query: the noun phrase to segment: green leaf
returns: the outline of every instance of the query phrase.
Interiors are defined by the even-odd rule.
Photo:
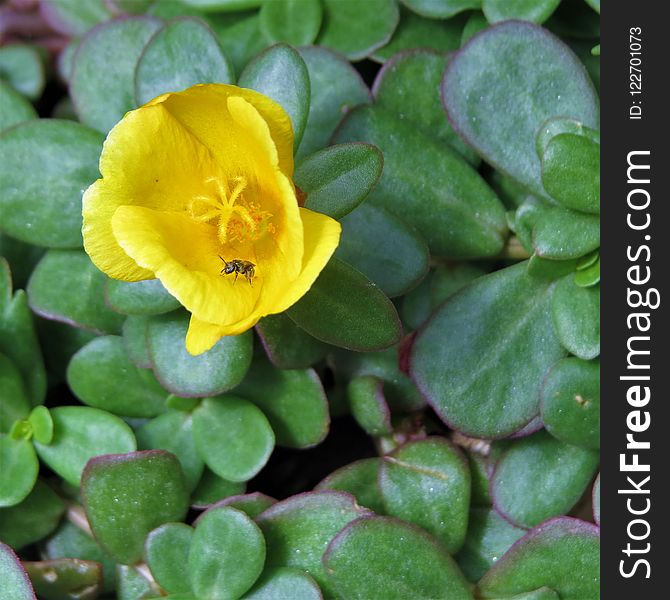
[[[244,12],[210,15],[208,21],[210,25],[216,32],[225,54],[230,60],[236,73],[240,73],[249,61],[266,47],[267,43],[260,29],[260,19],[258,11]]]
[[[353,62],[369,56],[377,49],[385,45],[391,38],[399,22],[399,10],[397,4],[392,0],[368,0],[364,3],[354,0],[323,0],[324,11],[323,24],[317,41],[318,45],[337,51]]]
[[[598,285],[590,287],[581,287],[575,284],[575,276],[571,274],[561,279],[556,286],[552,302],[552,315],[556,333],[562,345],[571,353],[585,360],[597,357],[600,353],[600,289]]]
[[[80,6],[71,2],[71,0],[44,0],[41,4],[41,13],[50,25],[57,31],[66,35],[81,35],[97,24],[107,19],[111,16],[104,0],[89,0]]]
[[[585,0],[588,5],[595,11],[599,14],[600,14],[600,0]]]
[[[378,185],[367,201],[383,206],[419,231],[434,254],[462,258],[493,256],[502,249],[506,227],[504,209],[498,198],[476,171],[457,153],[437,138],[427,135],[412,122],[404,122],[395,114],[381,106],[360,106],[347,114],[335,137],[336,142],[365,141],[376,145],[383,151],[385,163],[384,171]]]
[[[320,0],[284,0],[279,2],[273,1],[263,3],[260,12],[260,28],[267,41],[271,43],[285,42],[294,46],[313,44],[321,27],[323,9]]]
[[[24,561],[23,564],[35,590],[40,598],[74,600],[90,598],[94,598],[100,593],[102,582],[102,567],[98,562],[82,560],[75,558],[60,558],[52,560],[32,561]]]
[[[167,452],[155,450],[97,457],[89,462],[82,477],[82,493],[86,514],[96,539],[121,564],[132,564],[141,559],[146,536],[159,525],[171,521],[179,521],[185,516],[188,505],[188,496],[178,458]]]
[[[350,63],[339,55],[321,47],[314,46],[300,48],[299,51],[307,67],[310,83],[310,96],[309,113],[303,137],[297,155],[298,160],[326,146],[342,117],[350,108],[359,104],[365,104],[371,101],[370,91],[359,74]]]
[[[465,10],[481,8],[482,0],[401,0],[405,5],[418,14],[429,18],[438,19],[446,19]]]
[[[271,425],[278,445],[293,448],[308,448],[321,442],[327,435],[330,423],[328,402],[319,377],[313,369],[305,370],[280,370],[263,361],[256,360],[242,383],[234,392],[251,401],[260,408]]]
[[[332,538],[346,525],[359,517],[371,515],[369,511],[358,506],[352,496],[339,492],[321,491],[301,494],[291,497],[272,506],[255,519],[264,534],[267,546],[267,554],[266,567],[295,567],[309,573],[317,582],[327,596],[332,596],[334,591],[327,577],[325,568],[322,562],[322,556]]]
[[[306,157],[299,165],[294,176],[295,182],[306,195],[305,208],[325,214],[339,220],[357,207],[368,195],[377,183],[382,173],[383,165],[383,154],[374,146],[369,144],[354,143],[331,146]]]
[[[162,386],[177,396],[192,397],[202,397],[219,394],[236,386],[244,377],[251,363],[253,338],[250,332],[235,336],[225,337],[218,341],[212,349],[198,356],[194,356],[188,353],[185,347],[185,338],[188,325],[188,315],[180,311],[152,318],[148,324],[147,334],[149,353],[155,374]]]
[[[270,424],[262,412],[252,403],[244,399],[231,396],[204,399],[193,413],[193,432],[198,453],[209,468],[221,477],[234,482],[246,481],[252,478],[263,468],[273,451],[275,438]]]
[[[106,276],[95,267],[83,250],[50,250],[42,258],[33,272],[27,287],[28,297],[32,310],[41,316],[91,330],[98,333],[119,333],[124,318],[105,306],[103,292]]]
[[[104,454],[131,452],[136,449],[135,437],[129,426],[122,420],[102,410],[80,406],[60,406],[50,410],[53,421],[54,431],[53,438],[49,444],[44,444],[35,440],[34,444],[40,459],[70,484],[78,486],[85,466],[89,459]]]
[[[286,44],[281,43],[271,47],[260,54],[249,63],[239,77],[238,86],[253,89],[271,98],[282,106],[290,118],[293,127],[294,139],[294,148],[298,148],[308,119],[310,100],[310,81],[306,65],[298,52]]]
[[[11,507],[0,509],[0,539],[18,551],[19,550],[44,538],[56,528],[65,509],[65,504],[61,499],[50,487],[38,480],[29,495],[20,503]]]
[[[600,548],[598,527],[573,518],[557,518],[544,523],[527,534],[504,555],[480,581],[477,587],[478,598],[497,599],[536,590],[545,586],[555,591],[562,600],[597,600],[600,596]]]
[[[293,568],[280,567],[267,569],[248,593],[244,595],[242,600],[277,600],[282,599],[303,600],[321,600],[323,597],[319,588],[314,579],[304,572]]]
[[[165,450],[174,454],[179,460],[181,464],[187,489],[192,490],[197,486],[203,473],[204,464],[197,452],[193,435],[193,423],[191,413],[173,410],[159,416],[146,423],[136,430],[138,448],[142,450]]]
[[[461,38],[461,46],[465,45],[473,36],[489,27],[489,25],[485,17],[482,13],[477,11],[470,14],[464,26]]]
[[[300,327],[321,341],[349,349],[360,351],[369,351],[382,349],[393,345],[398,342],[402,334],[401,327],[395,308],[385,295],[363,275],[345,263],[336,259],[331,259],[308,292],[287,311],[287,315]]]
[[[158,584],[169,593],[187,593],[191,591],[189,583],[189,572],[188,557],[195,529],[183,523],[165,523],[152,531],[148,536],[145,543],[145,558],[153,576]]]
[[[11,127],[18,124],[38,117],[37,113],[30,103],[7,83],[0,78],[0,131]]]
[[[512,522],[523,527],[532,527],[549,518],[567,513],[579,499],[595,474],[599,459],[598,452],[563,443],[545,432],[541,431],[514,443],[511,447],[498,461],[491,485],[495,509]]]
[[[246,486],[245,482],[232,482],[220,477],[205,467],[201,478],[192,494],[191,503],[195,508],[203,509],[231,497],[237,497],[245,492]]]
[[[384,514],[385,510],[378,481],[378,476],[381,463],[380,458],[369,458],[356,461],[338,469],[330,474],[315,487],[315,491],[330,490],[347,492],[354,496],[358,504],[363,507],[368,508],[378,514]]]
[[[266,551],[263,536],[257,525],[245,513],[230,507],[219,507],[208,510],[198,521],[191,545],[188,563],[192,588],[198,598],[206,598],[210,600],[236,600],[253,585],[263,569]]]
[[[598,215],[591,215],[580,213],[558,206],[553,206],[531,197],[516,211],[515,222],[516,233],[522,241],[531,246],[533,251],[542,258],[554,260],[568,260],[582,257],[596,249],[600,246],[600,220]]]
[[[4,80],[17,92],[31,100],[36,100],[41,96],[45,83],[45,75],[44,62],[38,48],[27,44],[21,44],[12,43],[3,46],[0,50],[0,80]]]
[[[587,362],[574,357],[569,357],[560,361],[553,367],[544,383],[541,400],[541,414],[545,427],[553,436],[566,443],[586,448],[598,449],[600,445],[600,361]]]
[[[155,279],[133,282],[127,282],[108,278],[105,289],[105,299],[108,305],[115,311],[128,315],[148,315],[163,314],[177,309],[180,305],[179,301],[166,290],[159,279]]]
[[[592,496],[593,512],[594,520],[600,527],[600,512],[601,514],[600,505],[600,473],[599,473],[594,484],[592,492]]]
[[[22,566],[21,562],[10,546],[0,542],[0,578],[3,582],[3,587],[0,591],[0,600],[35,600],[36,598],[29,578]]]
[[[400,121],[414,126],[425,135],[454,149],[473,166],[477,167],[480,161],[476,153],[461,140],[446,118],[440,94],[440,83],[449,59],[448,55],[427,50],[415,49],[397,55],[387,62],[378,74],[373,87],[375,104],[395,114]],[[447,24],[439,23],[440,28]],[[418,94],[417,90],[425,90]]]
[[[488,508],[473,508],[469,515],[468,530],[464,545],[455,557],[457,563],[469,580],[474,582],[478,581],[513,544],[525,534],[525,530],[510,523],[493,510]]]
[[[5,355],[0,353],[0,398],[3,400],[0,403],[0,433],[8,433],[15,422],[27,418],[30,411],[31,404],[27,396],[21,374],[12,361],[8,359]]]
[[[81,529],[68,521],[64,521],[58,529],[44,544],[44,557],[51,559],[72,557],[97,562],[102,565],[103,573],[103,593],[110,593],[116,589],[115,574],[116,563],[104,552],[90,534],[86,533]]]
[[[30,439],[15,439],[7,434],[0,434],[0,463],[2,467],[0,474],[0,508],[15,506],[24,500],[31,492],[36,482],[39,467],[37,458]]]
[[[561,0],[482,0],[482,9],[489,23],[495,23],[501,21],[515,19],[529,21],[540,24],[547,20],[560,4]]]
[[[51,443],[53,436],[53,421],[49,409],[42,405],[38,405],[32,410],[28,418],[33,433],[33,437],[37,442],[45,444]]]
[[[540,385],[546,372],[564,353],[554,333],[550,312],[550,305],[553,285],[528,276],[524,262],[478,279],[442,305],[417,335],[410,356],[410,369],[413,379],[439,415],[454,428],[474,437],[490,439],[504,437],[518,431],[538,413]]]
[[[225,12],[230,11],[235,11],[259,7],[264,0],[182,0],[183,3],[190,7],[204,11],[210,11],[214,12],[219,11]]]
[[[450,52],[459,48],[464,21],[460,19],[451,19],[447,21],[438,21],[422,17],[401,7],[401,16],[400,21],[389,43],[378,49],[370,56],[374,60],[383,63],[394,55],[400,52],[420,48],[427,48],[442,53]]]
[[[541,156],[542,166],[542,182],[547,193],[565,207],[586,213],[599,214],[600,210],[600,144],[586,136],[564,133],[555,136],[550,140]]]
[[[114,414],[127,417],[152,417],[164,412],[167,392],[162,389],[150,371],[136,368],[126,354],[122,338],[117,336],[104,336],[92,340],[74,355],[67,369],[67,380],[73,393],[85,404],[108,411]]]
[[[26,394],[33,405],[43,403],[46,391],[46,375],[39,342],[38,341],[32,314],[29,308],[25,292],[21,289],[12,295],[12,282],[8,264],[4,258],[0,256],[0,352],[6,356],[20,372],[22,377]]]
[[[24,289],[31,273],[37,263],[44,253],[45,249],[16,239],[0,232],[0,257],[3,257],[9,265],[14,285],[15,288]]]
[[[409,598],[416,600],[473,600],[467,582],[450,556],[431,536],[401,521],[385,517],[371,517],[356,520],[341,531],[328,547],[323,560],[327,571],[330,584],[341,598],[383,598],[387,600],[403,600]]]
[[[430,437],[422,440],[407,443],[392,453],[383,457],[379,474],[379,482],[386,513],[421,527],[434,535],[449,553],[456,552],[463,544],[467,529],[470,498],[470,475],[467,463],[462,455],[444,438]]]
[[[231,83],[235,80],[232,67],[224,53],[217,37],[204,22],[193,18],[177,18],[155,33],[146,45],[137,64],[134,77],[135,98],[138,105],[142,105],[164,93],[181,91],[196,84],[207,83]]]
[[[542,124],[549,118],[557,116],[572,117],[595,129],[598,122],[598,101],[592,84],[581,62],[564,44],[545,30],[529,23],[515,21],[502,23],[491,28],[472,39],[449,63],[443,80],[442,93],[451,123],[471,146],[490,163],[504,173],[511,176],[537,196],[546,196],[541,180],[540,162],[535,150],[535,138]]]
[[[149,321],[148,317],[138,316],[129,316],[125,321],[122,328],[122,333],[124,345],[128,357],[135,366],[139,368],[150,368],[152,365],[148,349],[147,332]]]
[[[591,287],[597,285],[600,281],[600,258],[597,257],[596,261],[591,265],[582,269],[578,269],[575,274],[575,278],[574,280],[577,286],[582,287]]]
[[[154,582],[149,580],[144,572],[135,567],[118,564],[116,566],[116,593],[118,600],[143,600],[146,598],[152,598],[159,597],[161,593],[159,586]]]
[[[364,375],[351,379],[347,387],[347,394],[351,412],[357,423],[371,436],[392,435],[391,414],[383,393],[383,381],[371,375]]]
[[[45,355],[45,361],[48,366],[50,375],[54,384],[66,382],[66,373],[67,367],[73,355],[86,344],[97,337],[95,333],[60,322],[41,318],[37,321]]]
[[[297,326],[284,314],[265,316],[255,327],[269,360],[276,366],[282,369],[299,369],[309,367],[326,356],[329,346],[311,336]]]
[[[400,296],[416,286],[428,271],[429,256],[428,248],[422,238],[402,220],[381,207],[365,203],[341,220],[342,232],[340,243],[335,252],[336,257],[357,269],[379,287],[389,297]]]
[[[106,133],[130,110],[136,107],[135,99],[134,80],[135,69],[144,48],[151,38],[162,27],[159,20],[147,17],[129,17],[119,20],[113,20],[89,31],[84,37],[74,57],[74,64],[70,85],[70,92],[78,115],[83,123]]]
[[[82,245],[81,229],[82,225],[81,206],[82,192],[99,176],[98,164],[103,138],[99,133],[77,123],[50,119],[40,119],[23,123],[0,134],[0,151],[4,159],[0,163],[0,186],[3,190],[0,202],[3,214],[2,230],[20,240],[41,246],[54,247],[78,247]],[[45,189],[49,194],[45,200]]]

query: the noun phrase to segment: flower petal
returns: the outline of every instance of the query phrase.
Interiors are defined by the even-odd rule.
[[[100,161],[100,170],[103,177],[86,190],[83,199],[83,235],[85,249],[97,267],[111,277],[130,281],[153,278],[153,272],[138,266],[119,246],[112,232],[111,219],[117,208],[123,205],[138,205],[165,210],[178,210],[183,208],[193,195],[206,192],[204,181],[214,168],[209,153],[162,105],[130,111],[110,132],[105,142]]]
[[[290,281],[282,280],[280,272],[277,277],[268,277],[264,283],[260,309],[263,316],[282,312],[287,309],[300,299],[310,288],[333,254],[339,242],[341,231],[341,226],[339,222],[326,215],[303,208],[299,208],[304,230],[304,249],[302,269],[297,279]]]
[[[122,206],[117,209],[112,219],[113,231],[121,247],[138,265],[155,273],[169,292],[200,320],[220,325],[233,325],[247,318],[254,311],[262,284],[258,282],[251,286],[243,279],[236,282],[232,276],[220,275],[222,265],[219,255],[221,246],[216,235],[216,229],[206,224],[195,222],[183,213],[163,212],[136,206]]]
[[[199,355],[211,349],[222,337],[236,335],[243,333],[255,325],[261,317],[257,314],[253,313],[248,318],[233,325],[227,326],[218,325],[199,320],[192,315],[190,320],[185,343],[187,351],[193,355]]]

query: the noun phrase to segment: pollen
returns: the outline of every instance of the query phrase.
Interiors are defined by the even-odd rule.
[[[193,196],[190,201],[189,210],[191,217],[197,221],[209,223],[216,226],[219,240],[222,244],[234,242],[255,242],[267,233],[274,235],[277,229],[271,222],[272,214],[262,209],[258,203],[248,199],[248,185],[245,177],[239,176],[228,181],[213,177],[206,179],[205,184],[213,184],[214,190],[211,194]]]

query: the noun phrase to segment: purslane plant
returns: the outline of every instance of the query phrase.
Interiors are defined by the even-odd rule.
[[[41,0],[36,7],[10,2],[8,23],[37,23],[31,41],[15,32],[0,52],[0,600],[81,598],[264,599],[595,599],[599,597],[599,143],[598,1],[397,0],[93,0]],[[45,69],[45,48],[55,53],[57,72]]]

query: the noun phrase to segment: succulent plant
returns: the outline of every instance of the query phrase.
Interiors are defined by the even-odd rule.
[[[137,599],[243,600],[595,599],[599,597],[599,351],[599,57],[599,2],[590,0],[38,0],[0,7],[0,166],[0,600]],[[258,260],[214,252],[204,267],[193,257],[207,224],[220,248],[243,248],[252,239]],[[258,181],[285,180],[281,202],[259,207],[247,197]],[[190,186],[179,227],[150,229],[149,209],[174,220],[178,210],[163,204]],[[103,213],[107,247],[90,238],[92,201]],[[227,321],[206,305],[232,307],[242,297],[249,314]],[[145,187],[158,170],[186,187]],[[199,171],[212,156],[224,175],[207,178]],[[169,274],[157,248],[182,269]],[[244,174],[236,162],[251,155]]]

